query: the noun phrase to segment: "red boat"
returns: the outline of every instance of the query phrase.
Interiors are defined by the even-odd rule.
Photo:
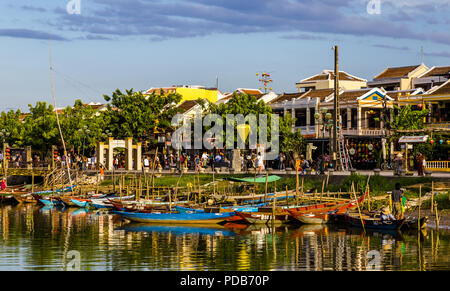
[[[334,202],[328,202],[310,205],[300,206],[288,208],[283,208],[277,207],[275,211],[275,216],[274,223],[283,223],[297,220],[292,216],[309,213],[326,213],[331,211],[334,213],[343,213],[347,210],[356,208],[358,204],[362,203],[368,193],[367,192],[357,200],[350,200]],[[270,222],[272,219],[272,208],[268,207],[258,208],[258,212],[236,212],[237,214],[235,217],[227,219],[227,222],[240,222],[254,224],[264,224]]]

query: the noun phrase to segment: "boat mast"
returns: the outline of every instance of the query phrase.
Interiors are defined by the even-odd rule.
[[[70,186],[70,189],[72,189],[72,182],[69,165],[68,160],[66,147],[65,143],[60,124],[56,101],[54,89],[53,75],[52,56],[52,44],[51,39],[50,37],[49,57],[50,66],[51,80],[51,87],[52,95],[57,122],[59,131],[63,146],[64,151],[64,155],[66,163],[68,174]]]

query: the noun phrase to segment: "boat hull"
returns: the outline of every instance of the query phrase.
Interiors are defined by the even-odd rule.
[[[113,213],[117,214],[124,218],[134,222],[153,223],[169,223],[180,224],[203,223],[218,223],[224,221],[227,217],[235,216],[235,212],[215,213],[144,213],[132,212],[114,211]]]

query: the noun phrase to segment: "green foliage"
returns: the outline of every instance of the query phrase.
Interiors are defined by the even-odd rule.
[[[394,130],[417,129],[423,129],[423,120],[428,114],[428,109],[418,110],[412,110],[412,107],[409,105],[407,105],[402,107],[394,106],[398,110],[398,114],[394,115],[393,120],[391,123],[391,128]]]
[[[244,118],[251,114],[255,115],[257,122],[259,121],[259,116],[263,114],[267,115],[267,136],[270,140],[271,132],[271,115],[272,111],[271,107],[265,104],[262,100],[258,101],[256,97],[251,95],[245,94],[240,94],[234,93],[232,98],[226,103],[216,104],[211,104],[209,110],[210,108],[210,113],[220,115],[225,122],[232,122],[225,117],[229,114],[235,115],[242,114]],[[232,143],[236,141],[235,134],[231,137],[226,135],[226,127],[224,123],[224,127],[222,137],[232,138],[234,139],[227,142]],[[254,129],[250,127],[250,134],[247,136],[246,143],[248,143],[249,137]],[[237,131],[237,123],[233,121],[233,126]],[[259,123],[256,129],[259,133]],[[209,129],[208,127],[205,127],[205,131]]]
[[[83,146],[89,151],[93,151],[98,141],[101,140],[103,128],[105,127],[105,120],[98,114],[95,111],[92,107],[83,105],[82,100],[76,100],[74,106],[65,108],[63,112],[60,116],[61,125],[67,148],[77,149],[80,153]]]
[[[109,128],[115,138],[119,138],[132,137],[137,139],[148,138],[148,136],[154,133],[155,129],[164,130],[171,127],[171,119],[179,110],[175,107],[181,99],[180,94],[169,94],[163,95],[154,93],[150,95],[144,95],[140,92],[134,92],[132,88],[123,93],[118,89],[112,93],[112,97],[104,95],[105,101],[112,101],[108,105],[108,110],[103,113],[104,118],[109,121]]]
[[[15,111],[11,110],[7,112],[1,112],[0,123],[0,130],[5,130],[5,133],[9,133],[9,136],[3,136],[3,142],[7,143],[12,146],[21,146],[23,143],[23,125],[20,120],[21,112],[20,110]]]
[[[60,136],[57,124],[56,116],[53,110],[53,106],[49,105],[45,102],[37,102],[34,108],[30,103],[29,106],[30,114],[25,116],[23,126],[23,139],[22,144],[27,145],[31,145],[34,149],[43,151],[44,152],[51,148],[51,145],[56,145],[61,144]]]

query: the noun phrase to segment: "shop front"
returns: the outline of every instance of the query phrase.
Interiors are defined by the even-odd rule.
[[[382,139],[379,137],[350,137],[346,138],[347,142],[349,156],[351,161],[352,167],[358,170],[372,170],[376,168],[380,168],[380,165],[382,161],[383,152]]]

